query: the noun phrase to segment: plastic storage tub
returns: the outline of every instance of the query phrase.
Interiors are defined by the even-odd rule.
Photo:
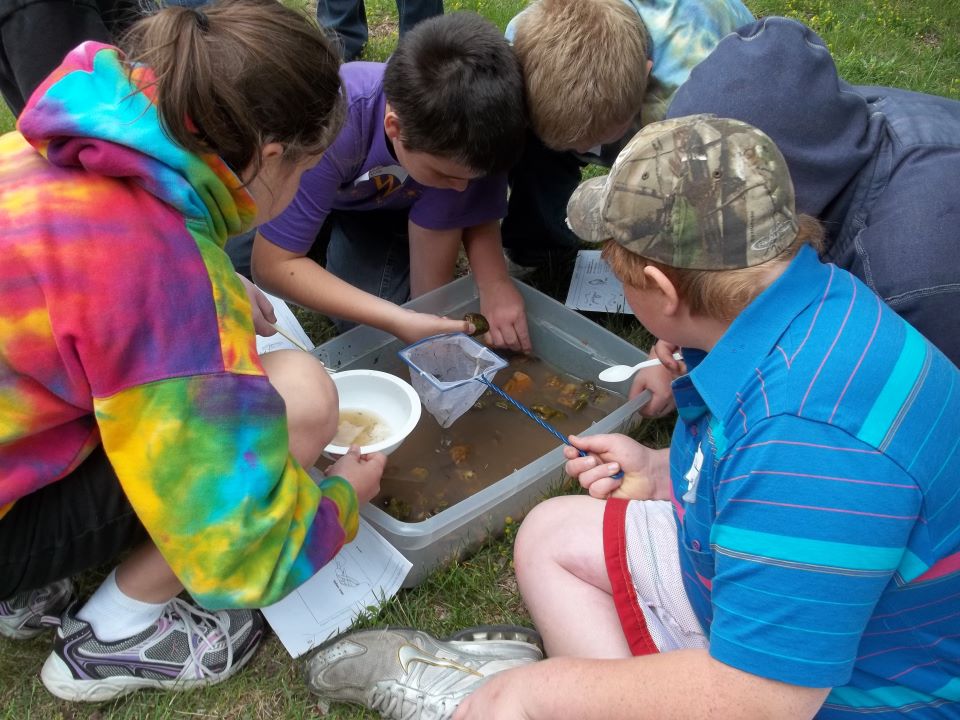
[[[558,447],[462,501],[421,522],[411,523],[399,521],[371,504],[364,504],[360,514],[413,564],[403,587],[415,587],[433,570],[462,556],[491,536],[502,534],[507,516],[518,519],[564,479],[562,447]],[[524,299],[532,343],[536,354],[560,370],[583,379],[595,379],[601,370],[612,364],[634,364],[644,359],[646,354],[604,328],[529,286],[516,283]],[[340,370],[364,368],[376,369],[397,367],[397,353],[403,344],[391,335],[368,327],[357,327],[316,348],[313,352],[329,367]],[[456,317],[479,310],[478,293],[471,277],[466,276],[404,305],[415,310]],[[609,433],[624,430],[634,421],[635,413],[649,396],[645,392],[595,423],[581,434]],[[628,383],[598,384],[623,394],[629,387]]]

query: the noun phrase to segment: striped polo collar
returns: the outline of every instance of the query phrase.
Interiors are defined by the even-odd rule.
[[[690,424],[708,411],[722,421],[735,411],[738,392],[755,378],[755,371],[773,351],[779,339],[801,311],[822,296],[830,275],[828,267],[821,263],[814,249],[805,245],[778,279],[756,298],[740,313],[710,352],[684,348],[683,355],[690,373],[674,381],[673,388],[680,418]]]

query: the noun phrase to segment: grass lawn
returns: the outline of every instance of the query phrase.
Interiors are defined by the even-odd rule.
[[[786,15],[803,20],[825,38],[845,78],[854,83],[896,86],[960,99],[960,3],[914,0],[746,0],[755,15]],[[324,706],[306,691],[300,676],[300,664],[291,661],[275,638],[268,639],[251,663],[234,679],[214,688],[183,694],[142,693],[111,704],[73,705],[54,700],[39,682],[39,670],[50,649],[49,635],[33,641],[18,643],[0,639],[0,717],[21,720],[27,718],[166,718],[184,720],[195,718],[362,718],[364,713],[343,705]],[[418,589],[403,591],[375,616],[363,619],[365,625],[391,624],[420,627],[442,635],[476,623],[530,623],[516,591],[511,565],[512,542],[517,525],[510,525],[504,538],[493,540],[471,558],[450,568],[436,572]],[[384,59],[396,42],[396,9],[392,0],[367,0],[370,33],[367,59]],[[446,11],[471,10],[481,13],[502,27],[526,3],[520,0],[446,0]],[[645,347],[649,337],[633,318],[600,319],[613,331]],[[638,436],[661,448],[669,440],[669,419],[640,426]],[[319,342],[329,330],[322,319],[303,316],[306,326]],[[80,577],[81,593],[92,591],[107,568]],[[0,113],[0,131],[12,128],[13,120],[4,108]],[[566,289],[544,285],[540,289],[557,294]],[[797,102],[803,102],[802,90],[798,90]]]

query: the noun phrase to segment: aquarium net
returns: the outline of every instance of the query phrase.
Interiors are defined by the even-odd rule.
[[[470,409],[487,388],[486,382],[491,382],[496,372],[506,366],[507,362],[481,343],[462,333],[429,337],[402,349],[398,354],[409,367],[411,382],[426,409],[444,429],[448,427]]]

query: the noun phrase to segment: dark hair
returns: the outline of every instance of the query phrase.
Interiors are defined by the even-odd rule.
[[[136,23],[124,36],[122,44],[132,76],[136,66],[147,66],[155,77],[146,89],[154,96],[161,121],[170,138],[194,153],[216,153],[237,173],[250,166],[259,172],[260,148],[269,141],[284,145],[284,156],[293,162],[306,155],[318,154],[329,146],[342,125],[345,105],[339,75],[339,56],[329,40],[310,18],[274,0],[219,0],[198,9],[169,6]]]
[[[395,52],[388,60],[384,78],[385,96],[400,120],[400,137],[407,148],[458,162],[476,172],[485,174],[505,172],[516,162],[522,149],[527,126],[523,79],[519,63],[510,46],[496,26],[474,13],[457,12],[423,21],[401,39]]]

